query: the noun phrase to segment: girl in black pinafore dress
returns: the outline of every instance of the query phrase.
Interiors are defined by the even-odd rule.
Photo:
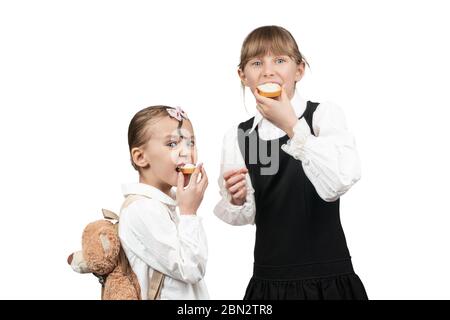
[[[349,189],[360,177],[359,161],[353,139],[346,129],[342,111],[336,106],[303,101],[295,92],[295,85],[302,77],[305,63],[291,34],[281,27],[269,26],[256,29],[244,40],[239,71],[243,84],[251,88],[258,103],[258,115],[231,129],[224,139],[220,183],[222,199],[215,208],[215,214],[221,219],[233,225],[256,224],[256,239],[254,253],[254,272],[246,291],[244,299],[367,299],[365,288],[353,268],[339,216],[339,197]],[[275,99],[263,98],[254,88],[258,85],[266,82],[280,83],[283,87],[281,97]]]

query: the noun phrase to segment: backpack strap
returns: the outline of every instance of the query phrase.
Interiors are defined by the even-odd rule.
[[[146,198],[147,197],[135,194],[129,194],[131,195],[127,195],[121,207],[120,212],[124,209],[126,208],[132,203],[137,200]]]
[[[110,220],[114,220],[119,221],[119,216],[115,213],[111,211],[106,209],[102,209],[102,211],[104,218]]]
[[[150,300],[155,300],[160,298],[161,291],[165,276],[164,274],[155,269],[153,269],[153,273],[148,285],[147,299]],[[122,206],[120,211],[121,211],[126,208],[132,203],[140,199],[145,198],[145,196],[144,196],[133,194],[127,196]]]
[[[156,300],[160,298],[161,291],[162,287],[162,285],[165,275],[162,273],[154,269],[153,272],[152,276],[149,283],[147,296],[148,300]]]

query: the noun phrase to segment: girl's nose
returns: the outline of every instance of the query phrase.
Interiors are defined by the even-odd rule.
[[[263,76],[265,77],[269,77],[274,75],[273,67],[271,63],[265,63],[263,69]]]
[[[189,147],[184,145],[183,143],[182,146],[180,149],[179,155],[180,157],[189,158],[191,154],[191,151]]]

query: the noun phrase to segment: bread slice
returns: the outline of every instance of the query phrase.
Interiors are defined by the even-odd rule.
[[[184,174],[191,174],[195,171],[196,167],[194,164],[185,164],[184,166],[176,168]]]
[[[258,93],[262,96],[270,98],[274,98],[280,96],[281,94],[281,87],[279,84],[275,83],[267,83],[257,86]]]

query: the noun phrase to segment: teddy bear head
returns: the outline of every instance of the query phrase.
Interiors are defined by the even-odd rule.
[[[93,273],[99,275],[106,275],[112,272],[118,263],[120,248],[120,241],[118,235],[116,226],[108,220],[98,220],[87,225],[82,234],[82,250],[72,253],[68,258],[68,262],[75,271],[81,273]]]

